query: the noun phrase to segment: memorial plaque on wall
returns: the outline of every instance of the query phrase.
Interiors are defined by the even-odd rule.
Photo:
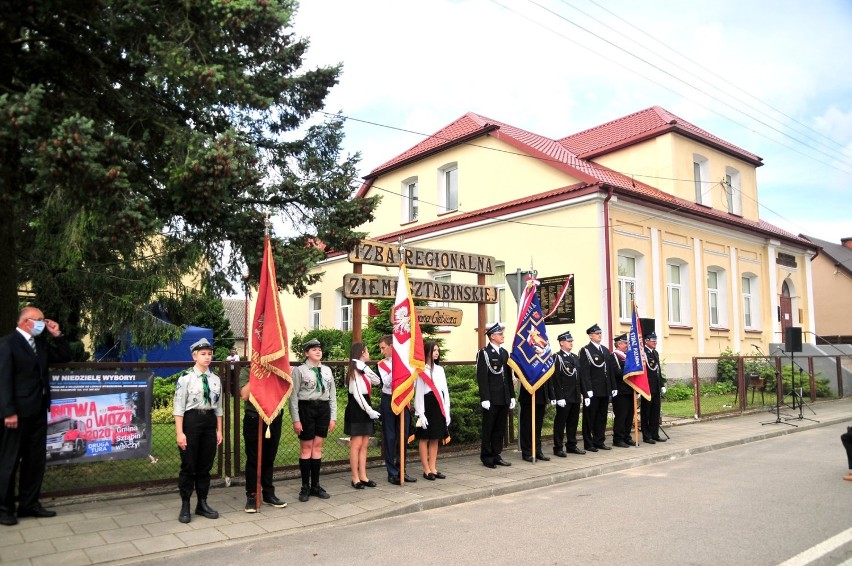
[[[546,320],[546,324],[571,324],[575,323],[574,285],[575,281],[573,275],[561,275],[563,276],[539,277],[540,285],[538,291],[543,313],[548,313],[552,310],[561,293],[567,279],[571,277],[570,281],[564,295],[553,313]]]

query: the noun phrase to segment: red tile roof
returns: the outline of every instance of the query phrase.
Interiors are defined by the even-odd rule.
[[[762,165],[762,158],[722,139],[672,114],[659,106],[655,106],[558,140],[565,147],[583,159],[590,159],[667,133],[674,132],[698,141],[758,166]]]

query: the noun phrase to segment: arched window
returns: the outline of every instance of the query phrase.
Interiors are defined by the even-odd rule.
[[[403,181],[401,186],[402,218],[402,223],[409,223],[417,220],[419,211],[418,184],[418,177],[412,177]]]
[[[698,154],[693,154],[693,163],[695,194],[695,202],[699,204],[705,204],[710,202],[709,191],[711,185],[709,177],[709,163],[707,158]]]
[[[761,313],[760,290],[757,275],[745,271],[742,276],[741,284],[742,286],[743,308],[743,321],[745,330],[756,330],[761,328]]]
[[[310,296],[309,301],[309,327],[311,330],[320,328],[321,324],[321,319],[322,299],[321,294],[317,293]]]
[[[441,212],[448,212],[457,210],[459,205],[458,186],[458,163],[451,163],[441,167],[438,171],[438,201]]]
[[[343,294],[342,287],[336,291],[337,313],[336,320],[338,329],[345,331],[351,331],[353,327],[353,308],[352,299],[346,298]]]
[[[691,308],[690,310],[689,275],[688,264],[682,260],[674,258],[666,260],[666,269],[667,316],[669,325],[676,325],[685,326],[690,324]]]
[[[627,249],[618,250],[618,287],[619,319],[623,322],[630,322],[632,311],[632,302],[635,301],[644,304],[645,284],[644,270],[645,266],[644,256],[638,251]]]
[[[728,306],[727,277],[724,269],[716,266],[708,267],[707,276],[708,309],[709,327],[727,328],[728,322]]]

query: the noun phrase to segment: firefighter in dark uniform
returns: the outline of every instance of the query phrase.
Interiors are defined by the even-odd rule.
[[[610,351],[601,343],[602,329],[596,324],[586,330],[590,338],[590,343],[583,347],[579,352],[580,370],[580,378],[584,391],[584,401],[582,430],[585,450],[595,452],[599,450],[611,450],[605,443],[605,435],[609,398],[614,390],[609,369],[609,361]]]
[[[566,452],[581,455],[587,453],[582,449],[577,447],[577,440],[576,436],[579,421],[580,407],[582,402],[578,370],[579,362],[577,355],[571,352],[573,345],[573,338],[570,332],[564,332],[557,337],[561,349],[555,355],[555,373],[548,383],[550,390],[551,403],[556,407],[556,414],[554,420],[553,438],[554,442],[553,453],[559,457],[567,457]]]
[[[508,413],[514,409],[515,402],[511,368],[507,363],[509,356],[507,351],[502,346],[504,339],[504,328],[500,323],[496,323],[485,331],[490,343],[477,353],[477,379],[482,409],[482,426],[481,461],[487,468],[494,468],[498,465],[511,466],[501,456]]]
[[[659,435],[659,426],[661,422],[661,395],[666,392],[665,381],[662,375],[659,354],[656,349],[657,339],[655,332],[649,332],[644,338],[644,348],[647,364],[647,372],[651,397],[651,401],[641,398],[641,419],[642,433],[644,442],[651,444],[667,441]]]
[[[613,430],[613,446],[624,448],[637,445],[630,434],[633,423],[635,392],[623,379],[623,374],[626,358],[626,351],[628,347],[628,339],[625,333],[614,339],[615,349],[610,358],[610,367],[617,392],[612,399],[614,417]]]

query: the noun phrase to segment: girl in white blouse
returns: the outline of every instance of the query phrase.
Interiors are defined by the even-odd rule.
[[[369,359],[369,351],[362,342],[357,342],[352,345],[350,353],[350,362],[346,377],[348,388],[348,400],[344,418],[344,432],[350,436],[350,462],[352,479],[351,484],[354,489],[363,489],[367,487],[377,487],[375,481],[368,479],[366,472],[366,462],[370,436],[374,434],[374,421],[379,418],[380,413],[372,408],[370,402],[371,386],[381,385],[381,379],[365,364]]]
[[[436,464],[439,442],[449,438],[448,427],[450,423],[450,400],[446,376],[442,367],[436,363],[440,356],[440,350],[437,342],[425,342],[424,347],[426,362],[423,374],[418,375],[415,384],[415,412],[417,419],[415,435],[419,440],[419,451],[423,468],[423,477],[428,480],[445,479],[445,475],[437,471]]]

